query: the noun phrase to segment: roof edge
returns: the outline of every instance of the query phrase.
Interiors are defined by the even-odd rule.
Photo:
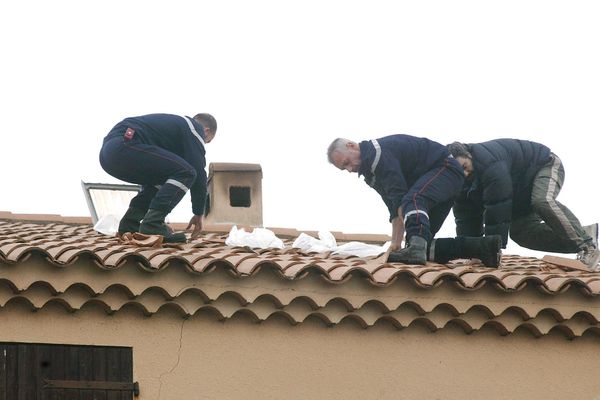
[[[49,223],[60,223],[77,225],[79,224],[92,225],[92,218],[83,216],[64,216],[57,214],[21,214],[4,211],[0,211],[0,220],[5,220],[46,224]],[[390,236],[385,234],[347,233],[336,231],[331,231],[336,240],[344,242],[357,241],[368,243],[376,243],[380,244],[385,242],[391,240]],[[289,239],[298,237],[302,232],[314,237],[318,237],[318,231],[312,230],[298,230],[294,228],[268,227],[264,227],[274,232],[277,237]],[[205,224],[204,231],[211,233],[228,233],[234,225],[249,231],[254,230],[255,226],[227,223],[223,224]],[[185,230],[188,224],[184,223],[178,222],[169,224],[176,230]]]
[[[7,220],[25,222],[48,223],[84,224],[92,224],[92,221],[91,217],[77,216],[64,216],[57,214],[16,214],[6,211],[0,211],[0,220]]]

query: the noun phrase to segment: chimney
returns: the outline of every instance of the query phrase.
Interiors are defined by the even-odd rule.
[[[208,181],[208,198],[204,221],[208,224],[231,223],[248,226],[262,227],[263,223],[262,206],[262,170],[260,164],[226,163],[210,163]]]

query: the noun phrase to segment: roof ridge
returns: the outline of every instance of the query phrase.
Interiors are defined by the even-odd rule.
[[[65,216],[58,214],[26,214],[14,213],[7,211],[0,211],[0,220],[5,220],[19,222],[26,222],[42,224],[57,223],[61,223],[73,225],[92,225],[92,219],[88,216]],[[390,240],[390,236],[385,234],[361,233],[346,233],[339,231],[330,231],[335,239],[343,242],[354,241],[359,241],[367,243],[383,243]],[[302,233],[317,237],[319,231],[292,228],[272,227],[263,227],[272,231],[280,238],[296,238]],[[221,224],[205,224],[204,231],[211,233],[228,233],[234,225],[241,229],[250,230],[258,227],[248,225],[232,223],[225,223]],[[184,230],[188,224],[184,222],[171,222],[168,224],[177,230]]]

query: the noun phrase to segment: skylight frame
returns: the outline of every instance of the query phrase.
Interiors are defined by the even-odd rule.
[[[84,194],[92,220],[94,226],[98,221],[99,219],[95,204],[90,192],[90,190],[98,190],[121,191],[126,191],[139,193],[141,189],[141,185],[129,184],[119,184],[97,183],[90,183],[81,181],[81,183]]]

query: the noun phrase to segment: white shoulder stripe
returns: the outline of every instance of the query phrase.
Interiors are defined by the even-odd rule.
[[[375,174],[375,170],[377,166],[381,156],[381,148],[377,140],[373,139],[371,141],[374,147],[376,152],[373,163],[372,162],[371,170],[372,174]]]
[[[205,146],[205,143],[201,136],[196,130],[193,125],[192,121],[187,117],[185,116],[181,116],[187,123],[192,133],[200,141],[203,146]]]

